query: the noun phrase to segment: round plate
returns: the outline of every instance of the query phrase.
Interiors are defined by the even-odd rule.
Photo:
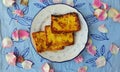
[[[64,46],[66,47],[62,50],[57,51],[53,52],[49,52],[51,51],[47,52],[39,53],[41,56],[51,61],[60,62],[61,62],[73,59],[74,58],[83,50],[86,44],[88,36],[88,28],[86,23],[82,15],[77,10],[70,6],[62,4],[54,4],[56,5],[52,5],[48,6],[40,11],[35,17],[32,23],[31,30],[31,34],[34,32],[42,30],[40,31],[44,31],[44,29],[46,25],[50,25],[51,23],[51,14],[64,14],[72,12],[74,12],[78,13],[80,22],[81,22],[81,30],[77,32],[75,32],[74,36],[75,40],[74,44],[69,46]],[[32,42],[33,44],[33,41]]]

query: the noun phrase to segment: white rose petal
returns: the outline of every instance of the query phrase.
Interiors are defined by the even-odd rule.
[[[7,37],[3,39],[2,43],[2,47],[5,48],[10,48],[13,44],[12,40],[8,37]]]
[[[50,71],[50,67],[48,63],[45,63],[42,67],[43,72],[49,72]]]
[[[104,56],[100,56],[102,57],[97,58],[97,60],[95,61],[98,68],[101,67],[105,66],[106,64],[106,60]]]
[[[98,31],[102,32],[103,33],[108,33],[108,29],[106,28],[105,24],[103,24],[98,27]]]
[[[11,7],[15,2],[15,0],[3,0],[3,4],[7,7]]]
[[[22,67],[25,69],[31,69],[33,63],[30,61],[26,60],[22,62]]]

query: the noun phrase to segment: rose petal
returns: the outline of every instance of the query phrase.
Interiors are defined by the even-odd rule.
[[[101,0],[94,0],[93,3],[93,8],[96,8],[94,9],[101,7],[102,5],[102,4]]]
[[[108,4],[102,2],[103,8],[104,10],[108,10],[109,8]]]
[[[21,17],[25,16],[24,15],[23,11],[21,10],[15,10],[13,13]]]
[[[105,66],[106,64],[106,60],[104,56],[100,56],[99,59],[98,57],[96,61],[95,61],[98,68],[101,67]]]
[[[114,55],[117,55],[119,51],[119,47],[117,45],[113,44],[112,44],[110,48],[110,52]]]
[[[92,39],[89,39],[87,43],[87,47],[88,46],[92,44]]]
[[[84,58],[80,55],[73,60],[77,63],[83,62],[84,59],[82,59]]]
[[[21,0],[20,4],[27,6],[28,6],[28,0]]]
[[[50,69],[50,71],[48,72],[55,72],[54,69]]]
[[[29,38],[29,33],[25,30],[19,30],[19,37],[24,40],[28,38]]]
[[[96,53],[96,47],[91,44],[92,45],[87,46],[86,49],[87,47],[87,52],[92,55],[94,56]]]
[[[2,47],[5,48],[10,48],[13,44],[12,40],[8,37],[7,37],[3,39],[2,43]]]
[[[114,21],[116,22],[120,22],[120,13],[114,17],[113,18]]]
[[[108,17],[112,18],[118,15],[119,13],[116,9],[112,8],[110,8],[108,12]]]
[[[22,62],[22,67],[25,69],[31,69],[33,63],[30,61],[26,60]]]
[[[50,67],[48,63],[45,63],[42,67],[42,71],[45,72],[49,72],[50,71]]]
[[[108,29],[106,28],[105,24],[103,24],[99,26],[98,29],[100,32],[104,33],[108,33]]]
[[[18,30],[17,30],[12,33],[12,37],[14,41],[18,41],[19,39]]]
[[[9,7],[13,6],[13,5],[15,2],[15,0],[3,0],[3,4],[7,7]]]
[[[73,0],[66,0],[66,4],[73,6],[74,6],[74,4]]]
[[[96,9],[94,13],[95,16],[101,21],[106,19],[107,18],[107,14],[106,11],[105,11],[101,9]]]
[[[8,53],[6,56],[6,60],[8,63],[9,64],[15,66],[16,64],[16,57],[13,52],[12,53]]]
[[[53,0],[53,3],[62,3],[62,0]]]
[[[87,72],[87,66],[84,66],[80,68],[79,67],[78,72]]]

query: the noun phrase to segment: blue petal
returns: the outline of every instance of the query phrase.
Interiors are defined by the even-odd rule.
[[[87,60],[86,63],[91,63],[96,62],[94,61],[98,58],[91,58]]]
[[[14,5],[15,10],[19,10],[20,9],[18,4],[16,2]]]
[[[19,56],[19,52],[16,46],[14,49],[14,54],[17,56]]]
[[[85,4],[86,3],[79,3],[77,4],[73,7],[78,8],[83,7]]]
[[[41,3],[34,3],[34,5],[38,8],[42,8],[46,6],[47,5],[45,5]]]
[[[24,57],[26,57],[28,54],[30,50],[28,49],[30,48],[26,48],[26,49],[22,51],[21,55]]]
[[[101,46],[100,51],[101,55],[104,55],[105,51],[105,46],[103,44],[102,47]]]
[[[22,10],[25,16],[29,11],[29,6],[25,7],[22,9]]]
[[[109,39],[105,36],[97,34],[90,34],[92,38],[99,41],[107,40]]]
[[[10,18],[14,18],[14,14],[13,14],[11,9],[9,8],[7,8],[7,12],[10,17]]]
[[[112,56],[111,52],[109,50],[107,53],[106,60],[108,61]]]

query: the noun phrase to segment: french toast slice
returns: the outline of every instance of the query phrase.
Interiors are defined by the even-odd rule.
[[[74,44],[74,37],[73,33],[62,33],[56,34],[58,33],[52,33],[51,28],[50,24],[49,26],[48,24],[46,27],[45,25],[46,38],[46,42],[49,47],[49,45],[62,46],[66,46]]]
[[[41,53],[42,52],[49,51],[53,51],[62,50],[63,48],[63,46],[57,46],[53,45],[53,46],[51,45],[47,46],[46,43],[46,33],[43,31],[39,31],[37,32],[33,32],[32,34],[32,38],[34,43],[33,43],[36,49],[36,51]]]
[[[80,30],[81,28],[80,21],[77,13],[73,12],[70,13],[58,15],[51,15],[51,26],[52,32],[57,33],[70,32],[75,32]]]

